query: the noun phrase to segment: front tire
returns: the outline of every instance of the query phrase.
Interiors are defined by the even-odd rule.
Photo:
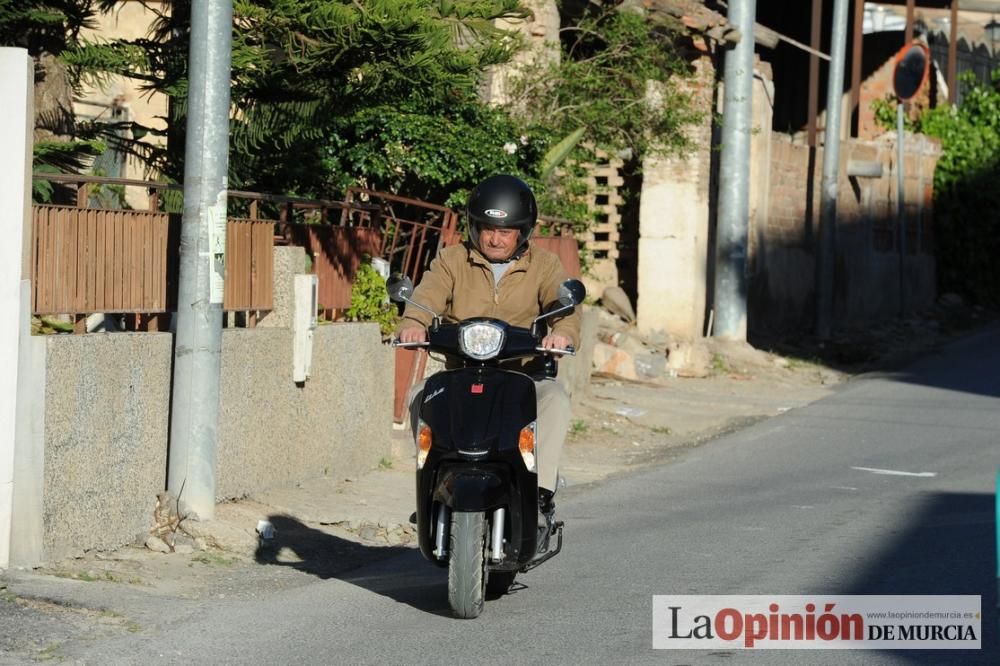
[[[477,618],[483,610],[486,574],[485,567],[485,514],[481,512],[456,512],[452,513],[451,531],[449,537],[449,545],[450,555],[448,577],[448,590],[449,604],[457,617],[467,619]]]

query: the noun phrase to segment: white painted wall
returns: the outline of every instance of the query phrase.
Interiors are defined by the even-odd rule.
[[[31,284],[29,280],[21,280],[21,316],[19,361],[17,377],[17,391],[11,527],[10,532],[9,566],[37,566],[43,562],[43,493],[44,489],[46,368],[47,340],[51,336],[32,336],[30,314],[31,302]]]
[[[5,239],[0,245],[0,367],[6,370],[0,373],[0,569],[9,567],[13,505],[19,349],[19,339],[25,316],[30,318],[30,311],[24,311],[22,282],[30,277],[28,248],[30,241],[30,175],[33,134],[33,63],[26,50],[15,48],[0,48],[0,99],[4,100],[5,117],[0,126],[0,154],[5,158],[0,163],[0,235]]]
[[[665,332],[675,339],[692,340],[702,336],[706,291],[706,271],[709,213],[707,174],[699,174],[698,160],[662,159],[652,158],[643,161],[644,178],[640,212],[640,231],[637,322],[639,330],[647,336]]]
[[[696,73],[689,84],[691,93],[706,112],[702,124],[689,128],[693,149],[684,157],[652,157],[644,159],[639,231],[637,327],[644,335],[655,336],[664,333],[677,340],[692,340],[702,337],[707,290],[707,267],[709,224],[711,114],[712,69],[708,61],[703,59],[695,62]],[[650,92],[653,103],[658,103],[654,87]]]

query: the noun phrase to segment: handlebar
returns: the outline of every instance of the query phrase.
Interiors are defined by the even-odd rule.
[[[559,356],[575,356],[576,351],[574,347],[570,346],[564,349],[560,348],[546,348],[539,345],[535,347],[535,351],[542,353],[547,353]],[[397,339],[391,341],[391,346],[402,348],[422,348],[429,347],[430,343],[426,341],[422,342],[402,342]]]
[[[548,353],[561,356],[567,355],[571,356],[575,356],[575,348],[571,346],[564,349],[558,348],[554,348],[548,349],[538,345],[535,349],[539,352]]]

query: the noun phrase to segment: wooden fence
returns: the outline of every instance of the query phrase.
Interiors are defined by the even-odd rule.
[[[180,216],[161,212],[128,210],[112,210],[43,205],[35,205],[33,209],[32,277],[34,314],[83,316],[95,313],[140,315],[136,327],[143,328],[143,316],[167,313],[176,309],[176,284],[179,256]],[[270,310],[272,306],[273,252],[273,223],[266,220],[231,220],[227,224],[225,292],[223,306],[226,311],[256,312]]]
[[[575,237],[570,235],[533,237],[531,241],[532,245],[537,246],[554,253],[559,257],[566,272],[570,277],[579,279],[582,275],[580,256],[578,243]]]
[[[177,229],[172,229],[169,214],[148,211],[102,210],[58,206],[36,205],[33,211],[34,233],[32,248],[33,309],[35,314],[162,313],[172,308],[174,292],[167,286],[176,272],[176,264],[168,251],[170,237]]]
[[[250,312],[252,318],[259,312],[271,311],[273,304],[273,283],[274,273],[273,262],[274,224],[271,220],[229,219],[227,223],[225,279],[224,284],[224,310]]]
[[[228,193],[248,218],[230,218],[227,225],[224,310],[248,313],[245,322],[252,327],[258,314],[273,308],[273,247],[275,243],[302,246],[309,255],[320,284],[319,303],[329,318],[350,306],[352,286],[363,256],[387,258],[393,271],[407,274],[416,282],[441,247],[460,242],[457,213],[447,208],[389,194],[357,189],[347,191],[348,202],[312,200],[244,192]],[[121,313],[135,316],[131,328],[154,330],[162,325],[158,317],[176,309],[177,270],[179,259],[180,216],[157,211],[163,184],[87,177],[64,177],[67,183],[77,183],[77,207],[41,205],[34,206],[33,277],[35,314],[74,314],[80,332],[85,315],[93,313]],[[88,209],[88,186],[96,183],[147,188],[151,211]],[[394,416],[401,422],[405,412],[404,398],[411,384],[422,375],[427,355],[409,350],[397,350]],[[570,276],[580,277],[580,262],[576,239],[564,232],[563,236],[536,237],[532,243],[557,253]],[[265,205],[276,219],[261,219]],[[330,226],[339,218],[340,226]]]

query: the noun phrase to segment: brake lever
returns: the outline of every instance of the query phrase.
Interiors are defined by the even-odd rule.
[[[430,343],[425,341],[426,342],[401,342],[397,339],[390,342],[392,347],[407,348],[419,348],[428,347]]]
[[[542,352],[560,356],[575,356],[575,349],[572,345],[564,349],[556,348],[546,348],[539,345],[534,349],[538,352]]]

